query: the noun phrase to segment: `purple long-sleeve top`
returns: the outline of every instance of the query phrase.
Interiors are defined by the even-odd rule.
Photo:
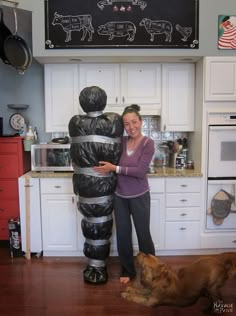
[[[115,194],[124,198],[136,197],[144,194],[149,191],[149,186],[148,182],[147,175],[148,168],[154,153],[154,141],[147,137],[145,135],[131,155],[128,155],[127,151],[127,147],[128,137],[124,135],[123,140],[123,149],[121,157],[119,163],[119,172],[117,176],[117,185],[116,189]]]

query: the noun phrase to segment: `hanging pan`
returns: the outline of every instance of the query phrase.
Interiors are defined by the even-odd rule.
[[[12,66],[16,68],[19,74],[24,74],[25,70],[31,65],[32,59],[32,54],[30,49],[24,39],[17,35],[17,17],[16,8],[14,8],[15,28],[15,34],[9,36],[5,39],[4,44],[4,51],[7,59]]]
[[[5,55],[4,48],[4,43],[6,39],[7,38],[13,34],[11,32],[5,24],[4,22],[3,11],[2,7],[0,7],[0,57],[3,61],[4,63],[9,64],[9,62],[6,57]]]

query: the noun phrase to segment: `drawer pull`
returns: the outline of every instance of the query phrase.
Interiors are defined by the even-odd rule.
[[[236,240],[231,241],[234,243],[236,243]]]
[[[183,184],[179,186],[183,187],[187,187],[189,185]]]
[[[27,187],[32,187],[34,185],[24,185],[24,187],[29,188]]]
[[[57,188],[61,188],[61,186],[57,185],[53,187]]]
[[[183,202],[187,202],[187,199],[182,199],[179,201]]]
[[[181,227],[180,230],[182,230],[182,231],[187,229],[185,227]]]
[[[188,215],[186,214],[188,213],[182,213],[179,215],[184,216]]]
[[[117,105],[118,101],[118,97],[115,98],[115,102]]]
[[[4,210],[4,208],[0,208],[0,211],[3,212]]]
[[[72,198],[72,202],[74,205],[75,200],[73,196]]]
[[[3,190],[4,189],[0,188],[0,192],[3,192]]]

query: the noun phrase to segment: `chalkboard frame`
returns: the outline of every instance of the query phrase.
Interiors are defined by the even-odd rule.
[[[199,49],[199,0],[126,0],[122,1],[114,0],[85,0],[49,0],[45,0],[45,49],[70,49],[93,48],[138,48]]]

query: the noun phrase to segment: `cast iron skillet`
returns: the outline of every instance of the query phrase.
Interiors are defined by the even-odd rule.
[[[30,49],[23,38],[19,37],[17,33],[17,19],[16,10],[14,7],[15,28],[15,34],[9,36],[5,39],[4,44],[4,51],[7,59],[12,66],[16,68],[19,74],[24,74],[25,70],[31,65],[32,59],[32,54]]]
[[[3,61],[4,63],[9,64],[9,62],[6,57],[5,54],[4,49],[4,45],[5,39],[12,35],[11,31],[8,28],[5,24],[4,21],[3,14],[3,10],[1,6],[0,9],[0,57]]]

